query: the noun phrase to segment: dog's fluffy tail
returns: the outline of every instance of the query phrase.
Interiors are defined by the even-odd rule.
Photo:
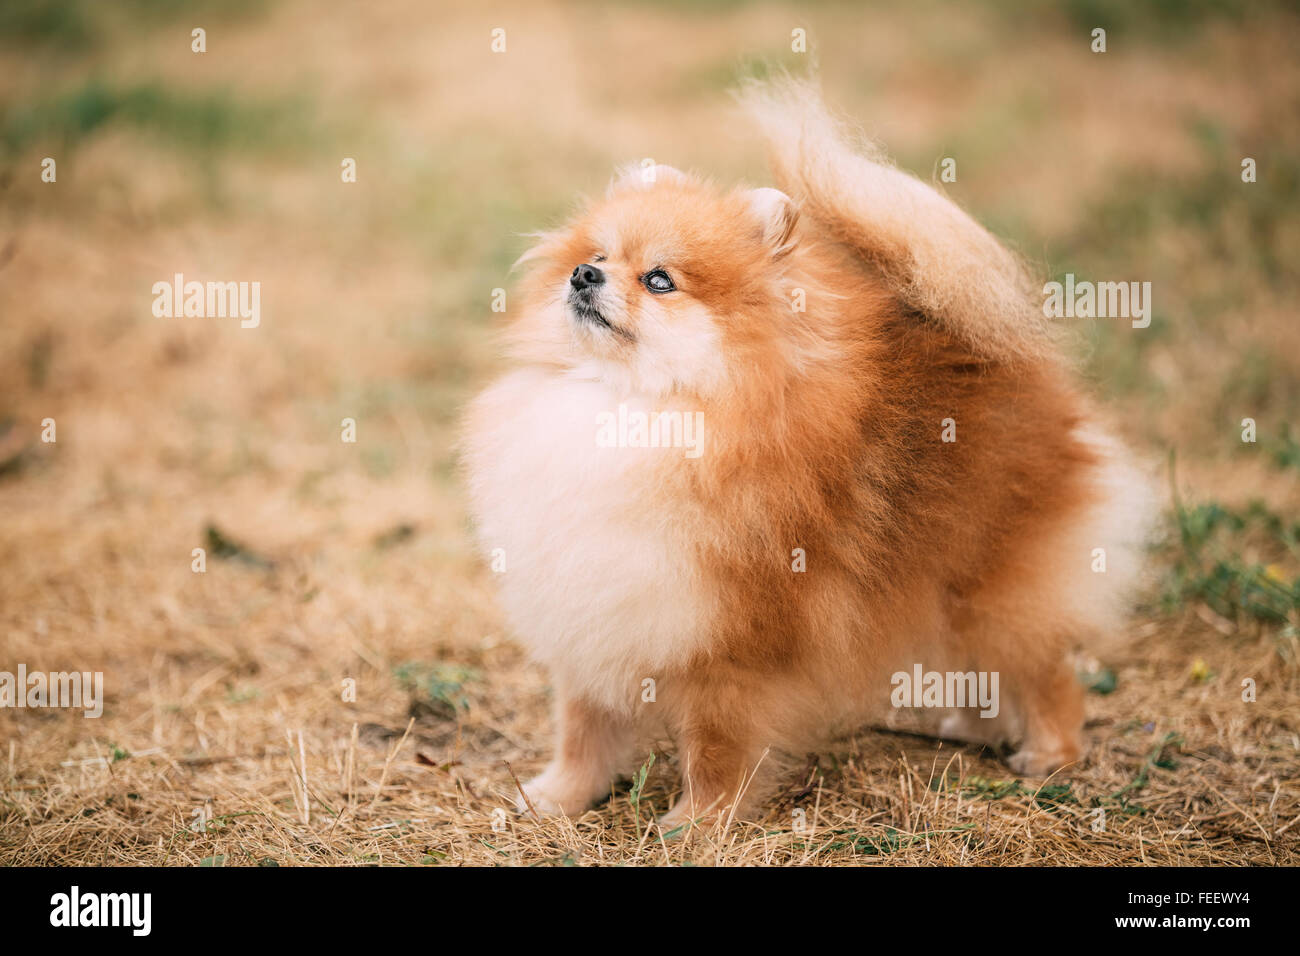
[[[905,304],[932,319],[990,358],[1009,360],[1045,357],[1054,351],[1046,320],[1035,304],[1034,288],[1021,261],[961,209],[926,183],[894,167],[879,150],[829,113],[812,82],[784,77],[774,80],[751,82],[740,89],[739,97],[766,137],[777,184],[794,199],[803,214],[824,228],[829,236],[855,250],[875,266]]]

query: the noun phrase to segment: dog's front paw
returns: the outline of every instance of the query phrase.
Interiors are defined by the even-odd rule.
[[[690,808],[679,800],[665,813],[655,821],[663,832],[668,832],[684,830],[686,823],[692,823],[694,819],[690,815]],[[681,833],[677,832],[675,836]]]
[[[672,807],[656,820],[663,833],[677,831],[676,836],[688,829],[710,830],[730,817],[732,808],[721,796],[707,803],[694,802],[684,795],[674,803]]]
[[[1077,760],[1079,755],[1077,751],[1069,751],[1063,748],[1056,748],[1045,750],[1026,747],[1008,757],[1006,761],[1009,767],[1017,773],[1028,777],[1047,777]]]
[[[589,788],[578,788],[565,778],[563,774],[554,768],[548,768],[543,773],[522,785],[523,793],[516,797],[515,804],[517,811],[523,814],[541,816],[575,816],[587,809],[598,795],[591,792]]]
[[[961,741],[996,748],[1003,740],[1006,733],[998,720],[978,717],[965,710],[960,710],[943,716],[938,728],[938,736],[943,739]]]

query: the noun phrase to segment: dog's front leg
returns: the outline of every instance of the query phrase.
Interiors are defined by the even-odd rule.
[[[556,754],[542,773],[522,786],[527,798],[520,794],[515,803],[520,812],[534,811],[541,815],[576,815],[587,809],[596,799],[609,792],[611,781],[624,767],[634,741],[632,724],[629,719],[580,699],[560,694],[556,710],[558,727]]]

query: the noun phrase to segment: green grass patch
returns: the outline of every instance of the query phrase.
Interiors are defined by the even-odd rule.
[[[1289,423],[1283,423],[1278,439],[1267,444],[1266,449],[1274,463],[1279,469],[1300,469],[1300,443],[1292,437]]]
[[[1251,620],[1277,624],[1295,622],[1300,612],[1300,577],[1287,574],[1280,562],[1300,560],[1300,520],[1284,517],[1269,509],[1262,500],[1252,500],[1245,508],[1233,509],[1214,501],[1186,506],[1174,491],[1174,517],[1177,539],[1161,599],[1166,612],[1174,612],[1188,602],[1201,602],[1223,618],[1238,623]],[[1242,553],[1248,548],[1263,557],[1249,560]]]
[[[1176,769],[1178,765],[1173,756],[1181,747],[1184,741],[1182,735],[1171,732],[1165,735],[1144,760],[1138,772],[1130,783],[1104,798],[1093,801],[1093,806],[1103,806],[1108,803],[1113,803],[1127,812],[1145,812],[1145,808],[1135,807],[1131,811],[1128,799],[1129,794],[1144,789],[1148,784],[1151,771],[1156,768],[1168,770]]]
[[[140,31],[180,21],[183,15],[190,20],[201,18],[195,25],[207,27],[217,15],[224,21],[269,9],[270,4],[261,0],[188,0],[184,4],[171,0],[5,0],[0,6],[0,44],[26,50],[34,48],[69,53],[83,53],[101,48],[116,30],[128,30],[138,35]],[[189,43],[188,28],[184,34],[178,34],[178,42]]]
[[[976,775],[969,775],[960,780],[953,778],[937,778],[930,783],[931,790],[937,792],[958,792],[967,799],[1001,800],[1008,797],[1029,796],[1042,809],[1050,811],[1058,809],[1065,804],[1076,804],[1078,800],[1069,784],[1048,784],[1037,787],[1028,787],[1018,779],[994,780]]]
[[[1206,25],[1219,21],[1236,22],[1243,18],[1249,6],[1240,0],[1147,0],[1135,3],[1128,0],[1064,0],[1063,9],[1070,21],[1083,31],[1098,27],[1125,33],[1140,33],[1144,41],[1164,42],[1187,35]],[[1259,3],[1258,7],[1266,7],[1268,3]]]
[[[634,775],[629,795],[638,831],[640,830],[640,805],[642,796],[649,773],[655,761],[655,754],[651,752],[647,760]]]
[[[482,680],[482,674],[475,669],[451,663],[407,662],[394,667],[394,677],[402,687],[415,694],[418,703],[425,705],[436,715],[448,719],[453,719],[461,712],[468,710],[470,705],[467,686]]]
[[[879,834],[865,834],[852,829],[839,829],[831,831],[832,839],[824,849],[833,852],[851,851],[854,855],[879,856],[889,855],[916,844],[924,844],[928,836],[949,833],[965,833],[974,829],[975,823],[939,830],[929,830],[923,833],[913,834],[905,833],[889,826],[883,827]]]
[[[114,125],[139,130],[177,147],[202,152],[233,149],[266,149],[304,143],[311,137],[307,105],[301,99],[249,102],[223,90],[185,91],[154,82],[127,86],[111,85],[95,78],[74,89],[43,98],[6,105],[0,112],[0,142],[12,153],[37,144],[69,150],[101,129]]]

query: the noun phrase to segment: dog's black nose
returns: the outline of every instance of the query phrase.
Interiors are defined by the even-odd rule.
[[[575,268],[571,276],[570,283],[576,290],[604,283],[605,277],[602,271],[593,265],[589,264],[584,264]]]

